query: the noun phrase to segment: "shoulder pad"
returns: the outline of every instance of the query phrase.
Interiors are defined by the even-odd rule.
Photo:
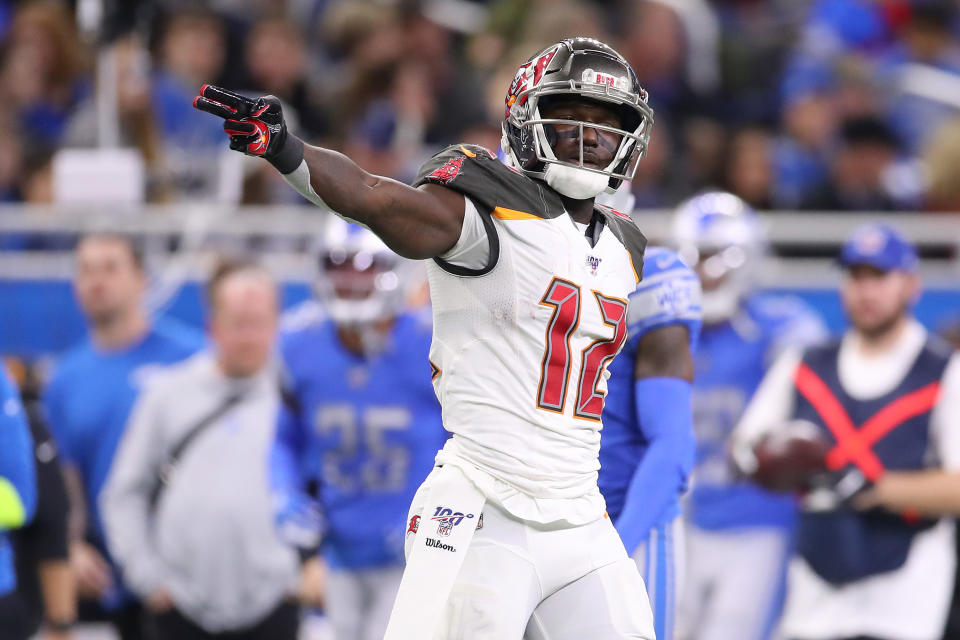
[[[595,203],[595,209],[603,215],[606,224],[629,252],[638,281],[643,279],[645,266],[644,255],[647,243],[647,239],[640,230],[633,219],[627,214],[606,206]]]
[[[437,184],[459,192],[473,200],[482,214],[494,215],[498,208],[506,217],[511,213],[525,213],[541,218],[554,218],[564,213],[563,205],[558,195],[538,181],[530,178],[503,163],[493,154],[482,146],[460,144],[448,147],[434,156],[422,166],[412,186],[417,187],[426,183]]]
[[[695,344],[702,323],[701,290],[699,279],[693,270],[683,263],[675,252],[659,247],[652,247],[646,253],[644,261],[644,279],[630,297],[627,317],[629,336],[638,337],[657,327],[673,324],[683,324],[689,328],[691,345]]]

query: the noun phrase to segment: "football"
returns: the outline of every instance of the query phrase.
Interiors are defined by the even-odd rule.
[[[809,488],[811,479],[818,474],[827,471],[826,456],[832,447],[826,438],[815,425],[807,421],[798,420],[791,422],[760,440],[753,448],[756,464],[750,479],[766,489],[781,492],[795,492]]]

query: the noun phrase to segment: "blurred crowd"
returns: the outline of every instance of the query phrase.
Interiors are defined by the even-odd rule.
[[[55,154],[61,149],[115,144],[138,151],[146,169],[146,201],[158,203],[197,200],[264,204],[297,202],[299,198],[265,164],[243,163],[240,188],[222,189],[226,141],[217,122],[191,109],[191,100],[202,83],[214,83],[253,95],[274,94],[284,102],[298,136],[342,151],[372,172],[408,181],[425,158],[449,143],[465,141],[498,148],[505,91],[517,67],[531,52],[568,35],[593,35],[616,46],[634,66],[657,114],[653,142],[633,184],[637,207],[668,207],[705,188],[728,189],[759,209],[872,211],[897,210],[960,210],[960,14],[955,0],[400,0],[276,0],[195,2],[166,0],[108,3],[101,21],[76,9],[98,4],[35,0],[0,3],[0,104],[8,130],[0,142],[0,196],[5,202],[52,203]]]

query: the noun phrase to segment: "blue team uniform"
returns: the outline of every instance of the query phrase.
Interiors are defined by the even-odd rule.
[[[88,532],[101,552],[106,552],[98,500],[132,408],[143,386],[151,376],[166,366],[181,361],[203,347],[204,339],[201,333],[173,321],[161,320],[154,323],[146,335],[134,344],[118,350],[104,351],[97,348],[89,339],[63,356],[44,394],[44,402],[50,428],[58,445],[63,462],[72,465],[79,471],[84,483],[88,513]]]
[[[687,601],[693,609],[684,613],[695,621],[701,609],[711,611],[716,602],[739,596],[749,602],[749,611],[726,612],[738,616],[739,629],[726,631],[724,637],[767,639],[783,607],[787,561],[797,512],[793,496],[767,492],[736,476],[729,455],[729,437],[768,368],[785,347],[801,347],[825,338],[827,332],[820,318],[796,298],[756,294],[744,300],[737,313],[729,321],[704,327],[694,359],[696,370],[692,404],[697,445],[697,455],[690,495],[686,507],[689,525],[688,538],[691,552]],[[718,552],[717,544],[730,546],[744,558],[753,557],[753,565],[724,565],[722,560],[710,561]],[[709,626],[730,624],[719,612],[701,623],[712,633],[723,631]]]
[[[729,322],[704,328],[695,357],[696,375],[693,400],[695,430],[697,439],[697,459],[689,505],[690,520],[695,526],[707,530],[723,530],[754,526],[791,527],[795,519],[795,505],[792,497],[768,492],[749,483],[733,479],[727,446],[730,435],[768,368],[784,347],[812,344],[826,337],[827,332],[820,318],[803,303],[795,298],[758,294],[748,299],[737,316]]]
[[[608,393],[604,407],[598,484],[606,501],[608,514],[618,526],[632,483],[640,483],[633,487],[632,496],[642,497],[649,518],[640,525],[650,532],[628,537],[625,531],[619,531],[625,539],[655,540],[654,544],[645,544],[643,552],[648,555],[652,552],[659,556],[643,558],[644,579],[650,589],[657,637],[669,638],[672,624],[673,594],[665,593],[673,583],[674,563],[670,525],[680,512],[679,498],[685,488],[685,473],[676,471],[688,465],[682,459],[688,456],[692,434],[657,433],[638,419],[634,369],[639,339],[649,330],[680,323],[688,328],[692,348],[696,343],[701,323],[699,279],[673,252],[662,248],[647,248],[644,261],[644,278],[630,299],[628,313],[628,338],[623,350],[609,367]]]
[[[315,318],[283,332],[280,349],[285,370],[285,400],[279,414],[272,464],[272,483],[280,498],[303,492],[311,482],[316,484],[324,521],[323,554],[332,569],[353,570],[402,564],[405,523],[412,496],[434,465],[434,456],[448,436],[442,427],[440,407],[433,390],[428,356],[432,333],[429,317],[419,314],[402,314],[397,317],[385,350],[365,359],[346,350],[338,339],[336,325],[329,319]]]
[[[4,369],[0,366],[0,482],[4,483],[6,489],[12,489],[16,497],[7,496],[18,501],[23,521],[6,523],[0,520],[0,597],[15,589],[16,583],[12,549],[3,529],[8,526],[21,526],[29,521],[33,516],[37,501],[35,471],[32,440],[24,411],[20,402],[19,393],[8,377]]]

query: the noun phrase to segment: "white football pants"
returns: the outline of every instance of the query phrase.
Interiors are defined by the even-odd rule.
[[[677,621],[678,637],[682,640],[764,640],[770,636],[782,610],[786,568],[789,550],[789,534],[782,528],[749,528],[725,531],[708,531],[689,525],[686,529],[687,552],[685,564],[687,568]]]
[[[517,519],[489,501],[482,509],[482,527],[476,530],[447,601],[440,626],[434,640],[581,640],[654,639],[652,615],[642,579],[633,560],[629,558],[610,520],[604,517],[583,526],[544,526]],[[434,536],[439,525],[423,512],[424,497],[431,481],[438,473],[434,470],[418,491],[411,505],[410,516],[421,515],[417,528]],[[407,531],[408,552],[414,535]]]

